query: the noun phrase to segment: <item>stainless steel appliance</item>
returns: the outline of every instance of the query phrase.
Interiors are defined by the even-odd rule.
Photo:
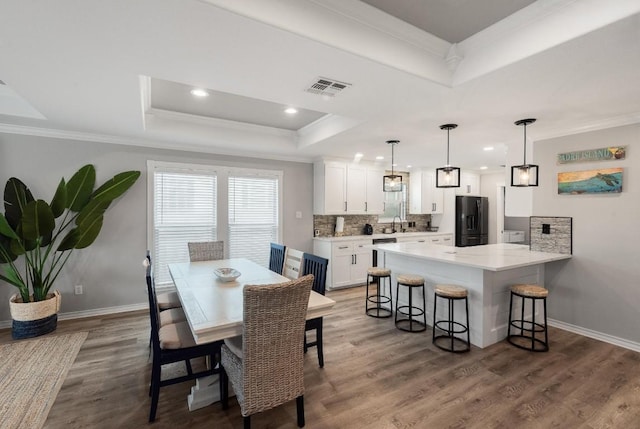
[[[456,229],[455,246],[462,247],[488,244],[488,197],[456,196]]]
[[[397,241],[395,237],[390,237],[386,238],[381,238],[373,239],[372,242],[373,245],[377,244],[390,243],[396,243]],[[374,249],[373,252],[372,260],[373,264],[372,266],[376,267],[378,266],[377,261],[377,250]]]

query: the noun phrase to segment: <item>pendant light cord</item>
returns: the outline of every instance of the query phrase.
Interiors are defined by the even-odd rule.
[[[522,124],[524,125],[524,160],[523,165],[526,165],[526,131],[527,125],[526,123]]]

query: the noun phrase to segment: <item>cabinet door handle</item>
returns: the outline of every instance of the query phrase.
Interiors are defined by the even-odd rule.
[[[365,212],[369,211],[368,210],[368,204],[369,203],[365,202]]]
[[[345,200],[344,205],[344,210],[346,213],[347,209],[347,203]]]
[[[432,203],[432,212],[435,212],[436,210],[436,203]]]
[[[353,264],[356,265],[357,263],[357,255],[354,254],[353,257]]]
[[[347,246],[340,246],[337,248],[341,249],[345,249],[349,247]]]

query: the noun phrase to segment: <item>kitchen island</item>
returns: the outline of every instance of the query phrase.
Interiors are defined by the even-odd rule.
[[[504,243],[469,247],[455,247],[431,245],[426,243],[393,243],[374,246],[382,256],[377,265],[391,269],[394,297],[394,301],[399,298],[401,306],[407,302],[407,295],[395,296],[396,275],[401,273],[422,275],[425,279],[427,307],[427,322],[431,325],[433,318],[433,289],[435,284],[455,284],[468,288],[470,333],[472,345],[484,348],[505,338],[507,333],[509,306],[509,289],[512,284],[525,283],[544,285],[545,264],[569,259],[572,255],[530,251],[528,246]],[[456,308],[456,321],[462,321],[464,313]],[[444,305],[439,305],[437,313],[444,312]]]

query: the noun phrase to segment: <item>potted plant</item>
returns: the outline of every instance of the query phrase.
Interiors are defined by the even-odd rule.
[[[73,251],[87,247],[95,241],[102,227],[104,214],[112,201],[125,193],[136,181],[140,175],[140,171],[129,171],[118,174],[94,190],[96,175],[94,166],[89,164],[82,167],[67,182],[62,178],[50,203],[40,199],[35,199],[27,186],[14,176],[8,180],[4,192],[4,214],[0,212],[0,264],[4,265],[0,279],[18,288],[18,292],[9,301],[13,321],[12,334],[14,338],[26,338],[44,334],[55,330],[60,302],[60,293],[51,289]]]

